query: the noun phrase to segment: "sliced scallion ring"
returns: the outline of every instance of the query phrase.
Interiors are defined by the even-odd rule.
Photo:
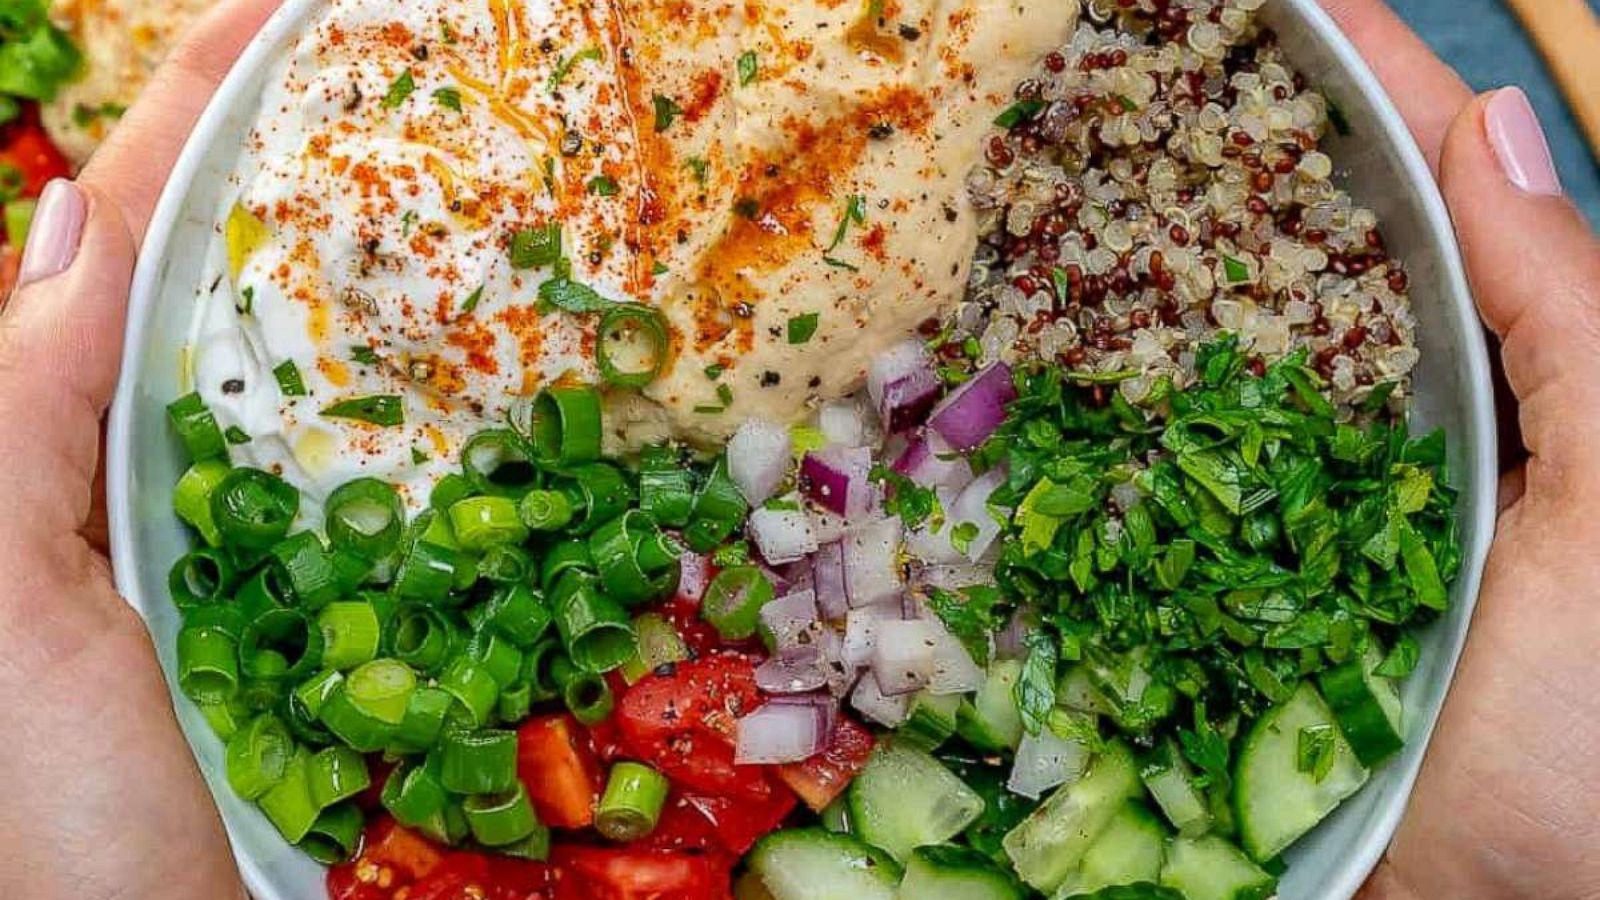
[[[638,304],[619,304],[607,310],[601,318],[595,342],[595,360],[603,379],[610,385],[632,388],[642,387],[654,381],[665,366],[670,352],[670,341],[665,321],[657,310]]]

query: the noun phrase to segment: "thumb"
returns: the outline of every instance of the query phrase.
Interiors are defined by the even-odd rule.
[[[19,287],[0,314],[0,428],[0,492],[15,509],[27,510],[34,525],[45,535],[67,534],[81,527],[92,506],[91,487],[98,457],[98,423],[116,380],[126,299],[136,254],[135,244],[118,207],[101,193],[81,183],[58,180],[49,184],[40,198],[19,272]]]
[[[1589,468],[1587,455],[1600,439],[1600,244],[1575,206],[1565,198],[1542,128],[1525,94],[1514,86],[1481,96],[1458,116],[1447,134],[1439,176],[1462,245],[1478,305],[1486,323],[1501,337],[1506,374],[1519,403],[1523,441],[1531,456],[1554,472],[1579,473]]]

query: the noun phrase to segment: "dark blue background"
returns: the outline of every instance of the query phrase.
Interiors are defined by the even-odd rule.
[[[1592,224],[1600,224],[1600,168],[1543,63],[1514,16],[1499,0],[1388,0],[1413,28],[1478,91],[1513,84],[1523,87],[1533,101],[1548,134],[1564,186],[1584,210]],[[1600,0],[1589,0],[1591,6],[1600,12]],[[1590,85],[1591,90],[1600,90],[1600,85]]]

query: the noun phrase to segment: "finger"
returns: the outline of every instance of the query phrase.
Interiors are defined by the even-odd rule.
[[[88,514],[98,453],[99,421],[114,388],[123,329],[124,307],[136,253],[135,242],[113,201],[90,186],[59,180],[50,183],[40,198],[19,273],[19,287],[0,317],[0,430],[0,493],[14,509],[28,510],[31,525],[52,536],[81,528]]]
[[[82,173],[81,178],[112,199],[135,235],[142,236],[164,185],[164,175],[173,168],[191,129],[229,69],[281,0],[226,0],[201,19],[171,53],[159,71]]]
[[[1507,378],[1520,403],[1523,440],[1531,455],[1544,466],[1528,471],[1530,489],[1543,472],[1588,470],[1593,462],[1583,458],[1600,438],[1600,244],[1576,208],[1565,199],[1542,129],[1523,92],[1509,87],[1478,99],[1459,116],[1449,133],[1442,158],[1441,183],[1457,227],[1479,308],[1487,323],[1501,338]]]
[[[1472,100],[1472,92],[1456,73],[1435,56],[1426,44],[1381,0],[1320,0],[1321,4],[1355,46],[1372,69],[1401,113],[1430,166],[1437,172],[1446,134],[1459,111]]]

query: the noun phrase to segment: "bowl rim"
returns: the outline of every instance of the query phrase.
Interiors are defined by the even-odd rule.
[[[1453,679],[1469,632],[1497,514],[1493,491],[1498,479],[1494,399],[1485,339],[1451,219],[1434,175],[1389,94],[1347,36],[1317,0],[1269,0],[1291,6],[1315,40],[1330,52],[1355,89],[1368,100],[1397,152],[1400,174],[1415,186],[1427,235],[1445,264],[1441,275],[1446,313],[1470,324],[1460,334],[1467,397],[1462,398],[1470,429],[1481,437],[1474,445],[1464,445],[1464,469],[1473,493],[1462,497],[1464,523],[1478,539],[1465,547],[1458,589],[1463,603],[1461,626],[1453,629],[1438,652],[1445,654],[1446,692]],[[134,432],[140,351],[147,344],[168,250],[186,201],[214,141],[253,80],[272,62],[279,45],[292,38],[310,10],[328,0],[287,0],[272,15],[237,60],[198,119],[168,177],[142,243],[130,291],[120,373],[109,417],[104,461],[114,580],[121,596],[138,611],[142,592],[134,573],[142,564],[134,552],[137,521],[132,503]],[[1442,701],[1418,728],[1420,751],[1389,761],[1396,780],[1336,879],[1324,885],[1324,897],[1349,898],[1361,887],[1387,847],[1401,821],[1441,711]],[[263,900],[286,900],[255,858],[243,849],[230,823],[223,819],[246,889]],[[183,701],[168,681],[174,704]]]

